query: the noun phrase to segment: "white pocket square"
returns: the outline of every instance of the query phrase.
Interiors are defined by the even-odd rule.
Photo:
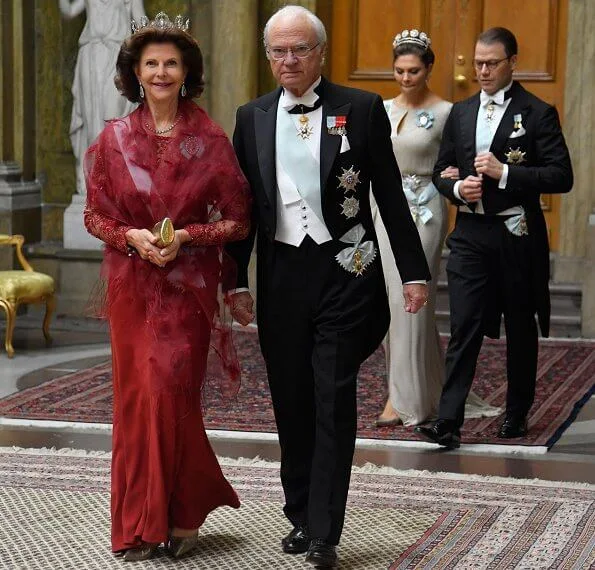
[[[519,129],[515,130],[510,134],[509,138],[517,138],[522,136],[526,134],[526,130],[521,126]]]
[[[350,146],[346,135],[343,135],[342,138],[341,144],[340,153],[342,153],[346,152],[350,150]]]

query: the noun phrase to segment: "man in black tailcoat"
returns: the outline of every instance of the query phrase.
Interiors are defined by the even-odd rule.
[[[439,191],[458,207],[456,224],[446,243],[450,250],[447,266],[451,321],[451,335],[446,356],[446,377],[439,408],[439,419],[430,425],[417,427],[416,432],[423,438],[447,448],[460,446],[460,428],[463,423],[465,401],[471,387],[483,336],[499,337],[501,314],[504,318],[507,349],[507,381],[506,414],[497,436],[501,438],[523,437],[528,431],[527,417],[535,395],[538,348],[537,315],[542,335],[548,337],[550,312],[548,236],[539,194],[569,192],[573,183],[572,167],[556,109],[525,90],[512,76],[517,60],[517,43],[513,33],[504,28],[492,28],[479,35],[475,50],[474,63],[481,92],[453,106],[445,127],[439,155],[434,171],[433,180]],[[440,172],[449,164],[459,167],[460,181],[440,177]]]
[[[245,325],[253,319],[252,300],[248,287],[247,268],[255,236],[257,241],[257,314],[259,338],[266,364],[281,448],[281,476],[286,502],[284,511],[294,528],[282,541],[283,552],[294,554],[307,552],[306,560],[319,567],[334,567],[344,519],[356,430],[356,378],[361,363],[377,348],[388,328],[389,310],[369,201],[370,183],[383,219],[403,282],[406,309],[414,314],[426,302],[429,273],[422,247],[401,187],[401,177],[391,147],[389,122],[380,96],[336,85],[320,76],[326,49],[326,33],[320,20],[305,8],[289,5],[271,17],[263,34],[271,70],[281,87],[238,109],[233,143],[242,168],[251,185],[254,202],[253,228],[249,238],[226,248],[238,264],[238,281],[229,299],[235,320]]]

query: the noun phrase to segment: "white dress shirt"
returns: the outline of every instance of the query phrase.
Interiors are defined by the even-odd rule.
[[[512,87],[512,80],[508,85],[491,95],[482,90],[480,93],[480,105],[477,118],[477,125],[483,122],[489,126],[492,140],[495,135],[503,116],[511,100],[510,98],[505,99],[505,93]],[[466,206],[459,206],[459,210],[468,213],[485,214],[481,198],[477,203],[474,211]],[[499,189],[506,189],[508,174],[508,165],[503,163],[503,171],[498,184]],[[462,181],[460,180],[455,183],[453,190],[455,197],[464,202],[466,201],[460,195],[459,188]],[[498,213],[500,215],[509,215],[519,213],[519,208],[513,207]],[[493,110],[491,120],[487,121],[486,117],[488,104],[493,101]]]
[[[298,247],[307,234],[318,244],[332,240],[331,235],[323,220],[320,219],[304,199],[300,195],[296,186],[285,170],[278,156],[276,156],[276,169],[278,193],[277,206],[277,218],[275,240],[284,243]],[[321,83],[319,77],[302,96],[298,97],[287,90],[282,91],[277,110],[277,114],[286,112],[292,109],[297,105],[313,106],[319,97],[313,90]],[[304,142],[319,166],[320,163],[320,147],[322,116],[322,106],[306,114],[309,120],[308,125],[313,129],[311,134]],[[290,117],[296,128],[295,136],[298,136],[300,114],[292,114]]]
[[[277,156],[275,160],[278,191],[277,208],[277,219],[275,240],[298,247],[307,234],[318,244],[322,244],[333,239],[324,221],[320,219],[300,196],[294,183],[285,170]],[[297,105],[313,106],[319,97],[314,91],[322,79],[318,78],[306,92],[301,97],[297,97],[287,90],[283,90],[278,103],[277,113],[288,111]],[[307,114],[313,132],[305,141],[314,158],[320,163],[320,145],[322,122],[322,107],[319,107]],[[296,136],[300,126],[298,113],[290,115],[296,127]],[[229,295],[250,290],[244,287],[230,290]],[[403,283],[410,284],[416,283],[427,284],[422,280]]]

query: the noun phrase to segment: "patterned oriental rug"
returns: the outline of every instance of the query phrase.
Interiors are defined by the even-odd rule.
[[[465,422],[462,433],[463,443],[536,446],[551,447],[575,418],[579,410],[595,391],[595,342],[546,340],[540,342],[536,399],[529,418],[530,431],[526,438],[511,440],[497,439],[496,434],[503,417],[470,419]],[[45,382],[38,386],[24,390],[0,400],[0,415],[9,418],[107,423],[111,423],[111,364],[107,362],[92,368]],[[276,431],[264,363],[259,350],[255,332],[236,332],[235,338],[242,367],[242,386],[236,401],[223,401],[215,394],[206,397],[205,424],[207,429],[272,433]],[[385,364],[383,351],[379,348],[361,367],[358,384],[358,437],[391,440],[418,440],[412,429],[400,426],[377,428],[374,421],[383,408],[387,393]],[[504,406],[506,392],[505,347],[504,342],[485,340],[482,348],[473,387],[475,392],[493,406]]]
[[[442,570],[456,568],[584,570],[595,566],[595,486],[591,485],[382,469],[370,466],[354,469],[344,532],[339,549],[339,570],[424,569]],[[109,454],[89,455],[77,451],[19,450],[0,447],[0,569],[59,570],[99,570],[122,568],[122,561],[111,554],[109,542]],[[211,514],[201,529],[199,547],[193,555],[175,562],[161,548],[155,559],[134,565],[140,569],[250,570],[272,568],[276,570],[307,569],[303,555],[291,556],[282,554],[279,541],[289,528],[282,514],[282,491],[279,483],[278,464],[258,461],[221,459],[223,469],[243,502],[239,510],[224,507]]]

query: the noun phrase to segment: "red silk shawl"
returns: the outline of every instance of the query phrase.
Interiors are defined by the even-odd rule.
[[[203,336],[219,359],[209,359],[209,363],[219,362],[224,366],[211,369],[223,394],[234,395],[239,387],[239,367],[231,341],[230,319],[223,318],[224,308],[219,292],[222,279],[233,281],[232,261],[224,254],[222,245],[235,237],[223,220],[230,219],[245,227],[249,224],[249,190],[230,143],[222,130],[194,102],[182,101],[179,107],[180,119],[173,137],[166,139],[150,133],[143,125],[151,118],[144,104],[127,117],[110,121],[85,155],[85,172],[87,184],[87,211],[100,216],[104,225],[122,231],[132,228],[150,228],[166,216],[171,218],[176,229],[185,227],[193,238],[190,246],[183,246],[175,260],[160,268],[136,255],[129,256],[107,241],[101,275],[107,284],[107,293],[100,304],[100,314],[112,319],[119,316],[110,313],[110,306],[123,295],[132,295],[144,301],[145,315],[134,315],[134,321],[148,327],[159,322],[159,330],[153,330],[155,345],[147,348],[153,359],[163,352],[174,361],[160,363],[160,368],[175,370],[187,350],[205,354],[202,346],[178,347],[162,344],[172,342],[166,330],[175,330],[184,319],[166,300],[177,292],[191,295],[199,304],[188,303],[184,310],[196,311],[196,325],[206,332]]]

